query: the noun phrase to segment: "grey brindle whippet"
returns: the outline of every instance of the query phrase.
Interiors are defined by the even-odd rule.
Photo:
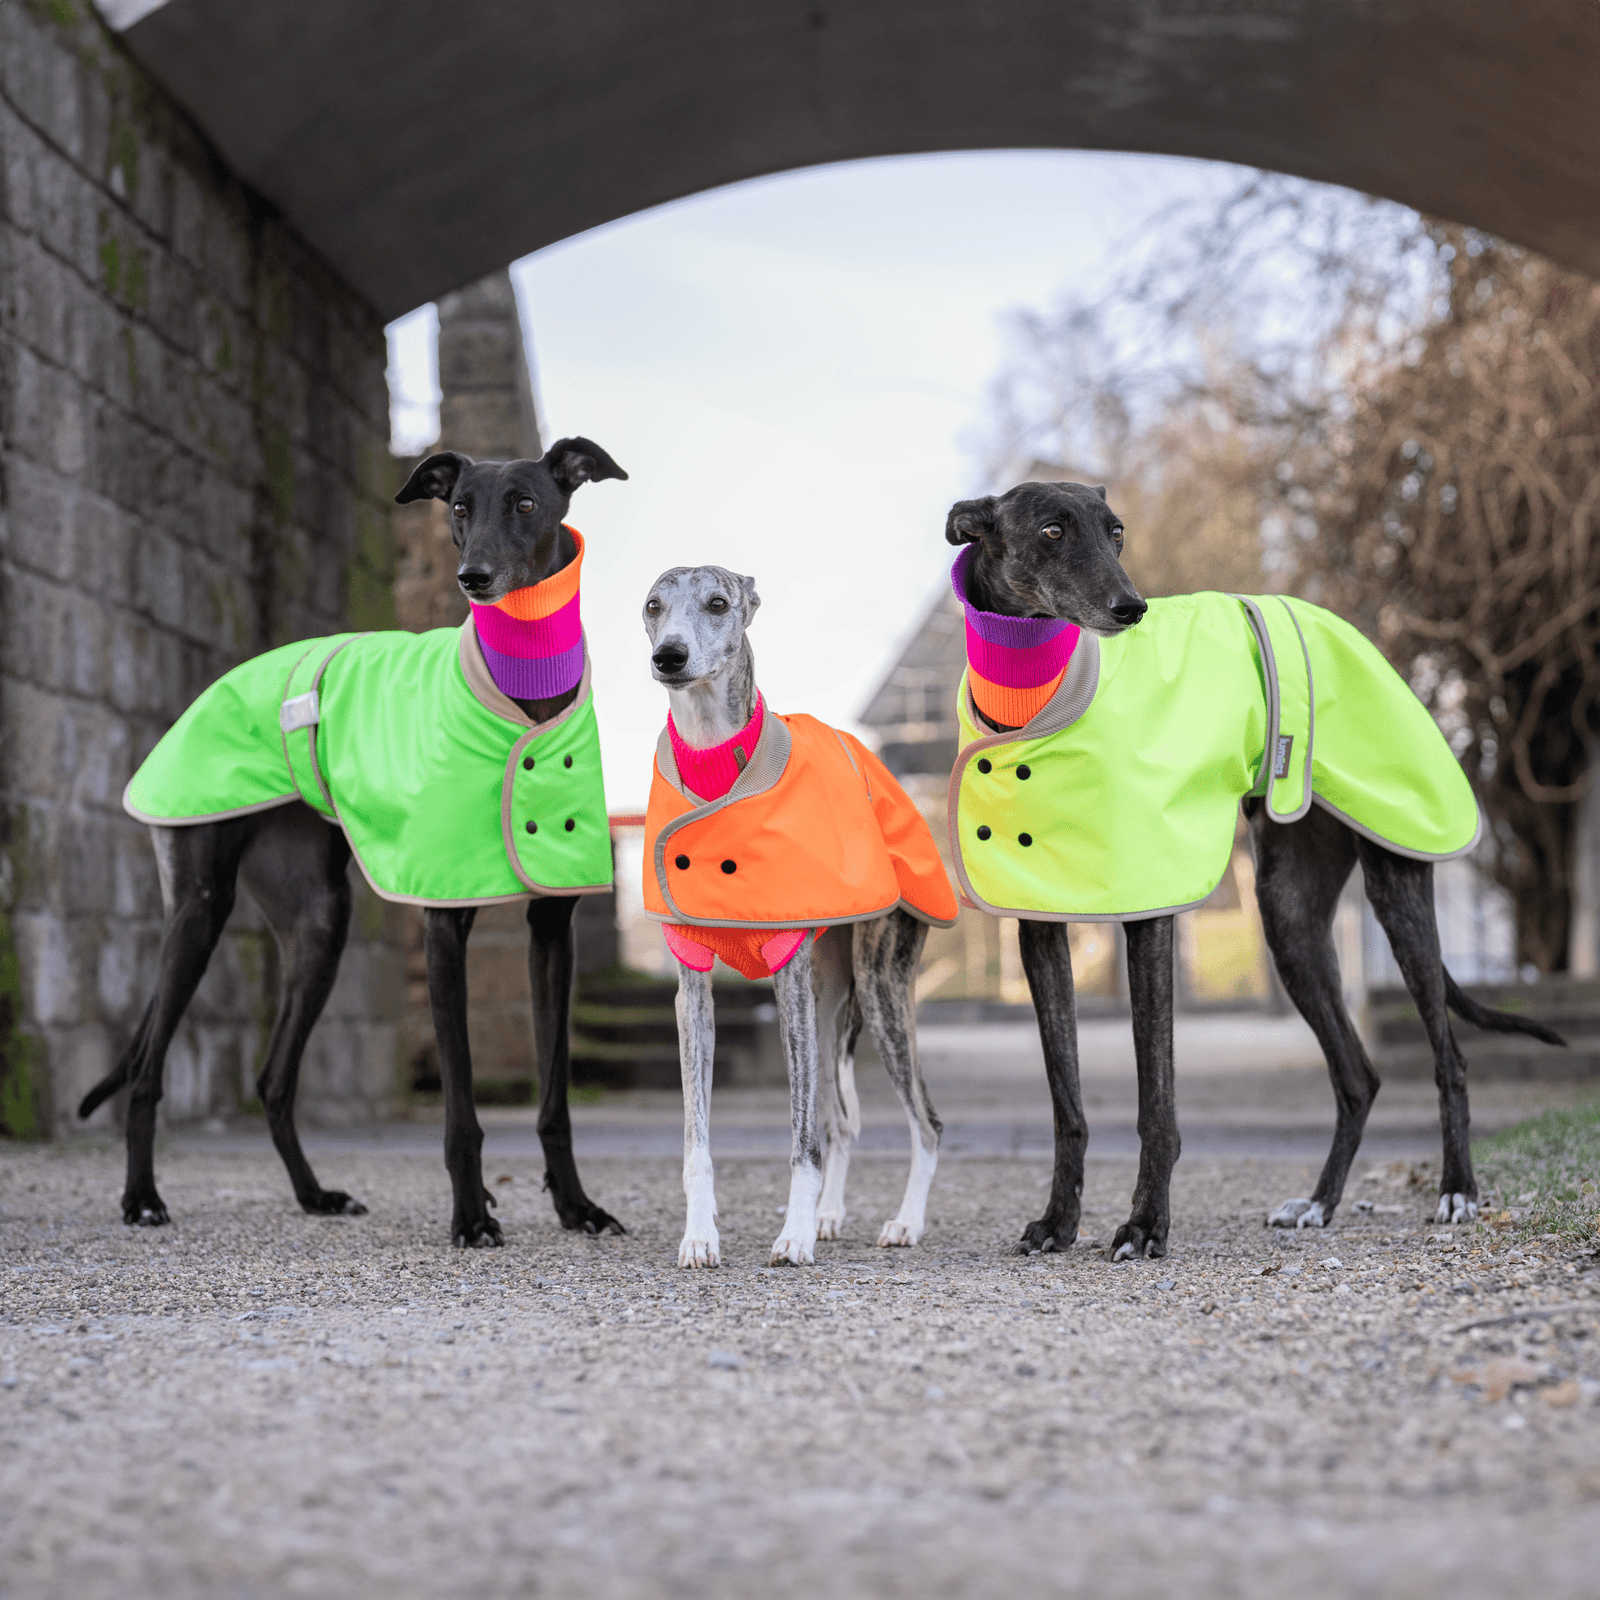
[[[1469,1151],[1466,1070],[1446,1009],[1487,1031],[1524,1033],[1558,1045],[1561,1037],[1531,1020],[1490,1010],[1463,994],[1442,964],[1434,907],[1432,865],[1385,850],[1319,806],[1289,825],[1269,821],[1258,799],[1244,802],[1255,852],[1257,894],[1264,932],[1285,989],[1313,1030],[1325,1054],[1336,1101],[1336,1125],[1330,1152],[1312,1196],[1287,1199],[1266,1218],[1274,1228],[1323,1228],[1334,1214],[1380,1083],[1345,1006],[1331,931],[1339,894],[1358,860],[1375,914],[1385,931],[1434,1051],[1444,1146],[1437,1222],[1460,1222],[1476,1216],[1478,1193]],[[1014,616],[1060,618],[1105,638],[1137,625],[1147,609],[1120,564],[1125,528],[1100,489],[1069,483],[1024,483],[1002,495],[954,504],[946,522],[948,542],[978,544],[967,580],[969,600],[983,610]],[[1141,1156],[1132,1209],[1112,1240],[1113,1259],[1165,1255],[1169,1226],[1169,1182],[1180,1149],[1173,1071],[1173,918],[1169,915],[1125,922],[1137,1079]],[[1055,1168],[1047,1212],[1024,1229],[1017,1253],[1064,1250],[1078,1237],[1087,1128],[1079,1085],[1074,989],[1066,923],[1022,920],[1019,926],[1021,956],[1037,1013],[1054,1113]]]
[[[880,917],[826,929],[773,975],[779,1026],[790,1079],[792,1137],[790,1195],[783,1228],[771,1251],[771,1264],[810,1264],[817,1239],[837,1239],[846,1218],[845,1189],[852,1140],[860,1131],[860,1115],[854,1080],[854,1049],[863,1024],[870,1030],[910,1122],[912,1166],[900,1209],[882,1228],[877,1243],[885,1247],[915,1245],[924,1229],[928,1193],[936,1169],[941,1126],[924,1086],[916,1046],[913,983],[927,934],[926,924],[898,908]],[[755,709],[754,663],[746,630],[760,602],[752,579],[715,566],[669,569],[651,587],[642,613],[652,649],[652,675],[667,688],[677,734],[691,747],[706,749],[725,743],[748,725]],[[684,1268],[715,1267],[721,1262],[708,1127],[715,1034],[711,977],[680,962],[677,1013],[685,1104],[684,1183],[688,1214],[678,1262]]]

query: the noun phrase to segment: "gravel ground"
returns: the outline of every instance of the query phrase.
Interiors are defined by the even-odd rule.
[[[1593,1257],[1511,1244],[1485,1227],[1443,1233],[1427,1225],[1427,1174],[1401,1163],[1360,1170],[1352,1193],[1373,1207],[1318,1235],[1268,1234],[1261,1216],[1313,1175],[1301,1162],[1184,1160],[1174,1182],[1174,1250],[1166,1261],[1111,1266],[1103,1252],[1132,1188],[1132,1162],[1091,1161],[1084,1241],[1067,1256],[1011,1259],[1003,1251],[1045,1195],[1049,1170],[1035,1159],[952,1159],[940,1170],[924,1244],[892,1255],[871,1246],[905,1176],[902,1160],[858,1159],[848,1239],[820,1247],[816,1269],[767,1269],[787,1181],[781,1162],[720,1163],[724,1269],[689,1275],[674,1267],[683,1200],[672,1160],[588,1160],[589,1190],[634,1229],[625,1239],[572,1238],[556,1228],[531,1154],[490,1166],[509,1247],[471,1255],[446,1248],[448,1193],[438,1155],[405,1150],[322,1155],[318,1175],[359,1192],[373,1210],[358,1220],[302,1217],[270,1149],[214,1151],[178,1140],[159,1159],[172,1228],[128,1231],[116,1219],[121,1153],[109,1145],[0,1150],[0,1596],[14,1597],[519,1596],[1146,1596],[1595,1596],[1600,1517],[1600,1272]],[[1461,1332],[1463,1324],[1543,1306],[1554,1313]]]

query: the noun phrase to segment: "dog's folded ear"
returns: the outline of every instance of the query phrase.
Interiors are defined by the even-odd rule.
[[[575,436],[555,441],[544,455],[543,463],[558,486],[569,495],[585,482],[612,479],[626,480],[629,476],[603,449],[587,438]]]
[[[459,452],[447,451],[431,455],[419,463],[395,498],[397,503],[406,504],[425,498],[448,500],[453,493],[462,472],[474,463],[471,458]]]
[[[761,603],[757,592],[755,580],[752,576],[736,575],[740,584],[743,603],[743,621],[747,627]]]
[[[953,545],[982,540],[985,536],[995,532],[995,515],[998,501],[992,495],[980,499],[958,502],[952,506],[947,518],[946,540]]]

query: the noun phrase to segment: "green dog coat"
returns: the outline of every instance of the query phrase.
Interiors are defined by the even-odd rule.
[[[1273,821],[1293,822],[1314,803],[1397,854],[1435,862],[1462,855],[1477,844],[1482,823],[1470,785],[1431,715],[1370,642],[1337,615],[1295,598],[1202,593],[1153,601],[1139,625],[1105,640],[1083,632],[1052,700],[1019,731],[994,733],[978,718],[964,674],[958,695],[962,745],[949,785],[949,823],[958,882],[970,904],[989,913],[1041,920],[1130,920],[1174,913],[1202,903],[1218,886],[1230,860],[1240,799],[1260,794]]]
[[[302,800],[343,830],[372,889],[387,900],[433,906],[483,905],[543,894],[600,893],[612,889],[612,856],[588,659],[572,706],[538,725],[493,686],[470,621],[460,630],[345,634],[288,645],[247,661],[210,685],[162,738],[128,784],[123,807],[146,824],[186,825],[232,818]]]

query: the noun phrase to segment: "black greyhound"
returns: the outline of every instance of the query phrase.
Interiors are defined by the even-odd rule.
[[[153,1141],[167,1048],[226,924],[240,880],[260,907],[277,941],[283,971],[279,1006],[257,1086],[272,1136],[304,1211],[323,1214],[364,1214],[366,1207],[343,1191],[321,1188],[301,1148],[293,1117],[302,1049],[333,985],[350,918],[349,847],[342,831],[300,801],[215,823],[152,828],[167,916],[155,991],[113,1072],[86,1095],[78,1110],[83,1118],[124,1085],[131,1085],[126,1124],[127,1166],[122,1218],[129,1224],[160,1225],[170,1220],[154,1180]],[[460,554],[457,582],[469,599],[487,603],[552,575],[573,560],[577,549],[562,525],[572,494],[583,482],[628,476],[600,447],[579,436],[556,442],[540,461],[476,462],[454,451],[432,455],[418,465],[396,498],[402,504],[429,497],[450,503],[452,536]],[[538,1123],[552,1201],[564,1228],[622,1233],[622,1224],[587,1198],[574,1162],[568,1105],[570,1008],[574,969],[573,896],[530,898],[528,912],[536,1069],[541,1090]],[[459,1246],[494,1246],[502,1236],[481,1171],[482,1131],[475,1114],[467,1023],[465,951],[476,910],[427,908],[424,913],[426,962],[445,1104],[445,1160],[453,1188],[452,1240]],[[575,700],[577,688],[554,699],[516,702],[535,722],[551,718]]]
[[[1442,964],[1435,917],[1431,864],[1395,855],[1317,807],[1287,826],[1269,821],[1257,800],[1245,802],[1255,850],[1257,893],[1266,938],[1285,989],[1315,1033],[1326,1057],[1336,1101],[1336,1126],[1330,1152],[1312,1197],[1287,1200],[1267,1220],[1276,1227],[1323,1227],[1336,1208],[1380,1083],[1344,1004],[1331,930],[1339,894],[1359,859],[1367,892],[1420,1014],[1435,1056],[1443,1141],[1439,1221],[1460,1221],[1475,1215],[1478,1191],[1469,1153],[1466,1072],[1445,1008],[1486,1031],[1527,1033],[1556,1045],[1565,1041],[1535,1022],[1484,1008],[1463,994]],[[1066,483],[1025,483],[1000,496],[954,504],[945,525],[949,543],[979,545],[966,576],[969,600],[980,609],[1014,616],[1061,618],[1106,637],[1138,624],[1147,608],[1120,565],[1124,529],[1101,489]],[[1137,1078],[1140,1163],[1131,1213],[1112,1241],[1113,1259],[1165,1255],[1169,1225],[1169,1184],[1180,1149],[1173,1078],[1173,920],[1170,915],[1125,922]],[[1020,952],[1037,1013],[1054,1113],[1055,1155],[1052,1189],[1045,1216],[1028,1224],[1016,1249],[1020,1254],[1067,1249],[1078,1235],[1087,1129],[1079,1085],[1075,1002],[1066,923],[1021,920]]]

